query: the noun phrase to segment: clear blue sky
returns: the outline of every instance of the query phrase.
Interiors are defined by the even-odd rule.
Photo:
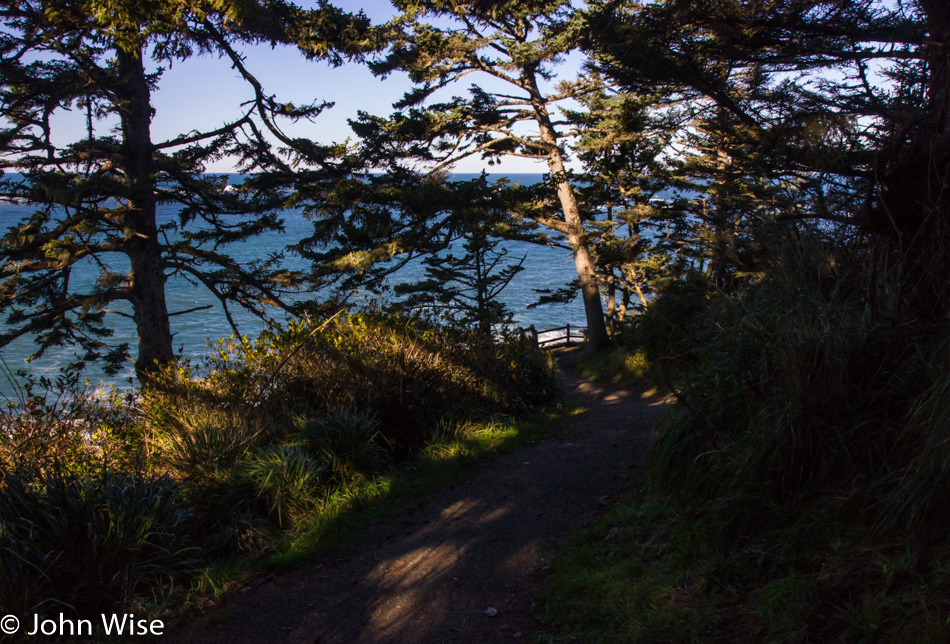
[[[335,102],[335,106],[321,114],[313,123],[299,125],[293,132],[324,143],[343,140],[353,136],[346,120],[356,116],[358,109],[383,116],[392,112],[391,105],[411,86],[404,75],[395,74],[383,80],[374,77],[365,66],[353,63],[334,68],[323,62],[308,61],[290,46],[244,48],[249,68],[264,85],[267,92],[275,95],[281,101],[302,104],[323,100]],[[163,140],[192,129],[211,130],[241,114],[240,105],[253,95],[226,60],[204,55],[176,64],[164,74],[154,100],[156,112],[152,127],[154,140]],[[392,18],[394,11],[388,0],[373,0],[359,3],[340,1],[334,3],[348,11],[363,10],[375,24]],[[531,160],[510,158],[491,168],[492,173],[543,172],[547,167]],[[488,167],[480,158],[461,161],[455,171],[476,172]],[[223,160],[208,170],[222,172],[233,170],[231,162]],[[573,59],[566,67],[576,70],[579,64]],[[81,122],[80,115],[74,114],[78,127]],[[459,87],[453,90],[460,94],[465,88]],[[297,0],[302,5],[314,4]]]

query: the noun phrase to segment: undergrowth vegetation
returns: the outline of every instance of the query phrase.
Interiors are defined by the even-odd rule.
[[[462,443],[487,424],[505,425],[558,395],[550,358],[524,343],[496,343],[465,332],[432,327],[412,319],[353,313],[318,324],[292,323],[286,328],[273,328],[254,341],[239,338],[223,341],[214,354],[198,365],[180,364],[160,375],[139,396],[98,398],[70,393],[70,383],[32,383],[3,414],[0,441],[0,604],[4,612],[79,615],[114,610],[137,597],[158,598],[217,559],[257,557],[291,547],[304,552],[323,534],[317,526],[383,481],[391,467]]]
[[[579,358],[577,368],[579,375],[585,379],[617,385],[630,386],[641,386],[648,385],[650,373],[649,362],[644,352],[639,350],[635,346],[631,351],[621,345],[593,355],[583,351]],[[619,343],[618,339],[615,335],[614,342]]]
[[[877,275],[877,298],[868,297],[866,269],[805,240],[774,254],[775,266],[733,293],[679,286],[644,316],[639,331],[644,350],[678,402],[657,429],[650,467],[630,497],[562,554],[550,587],[539,597],[539,607],[553,625],[547,641],[869,641],[946,642],[950,603],[950,551],[945,519],[950,497],[950,454],[947,410],[949,343],[941,330],[907,323],[897,314],[884,317],[870,307],[887,307],[888,275]]]

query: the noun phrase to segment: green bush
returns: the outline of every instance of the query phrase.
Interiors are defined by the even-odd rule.
[[[837,257],[813,240],[803,239],[771,254],[774,265],[760,283],[748,283],[729,295],[697,296],[676,302],[684,329],[668,326],[654,347],[678,402],[657,429],[650,464],[639,489],[557,561],[553,590],[542,595],[542,608],[559,631],[547,641],[747,641],[858,641],[941,642],[946,640],[950,555],[946,518],[950,500],[950,368],[947,329],[900,315],[893,276],[868,270],[859,250]]]
[[[658,428],[650,474],[651,492],[674,499],[677,510],[700,531],[707,551],[741,569],[746,581],[735,584],[768,593],[770,577],[741,559],[748,551],[777,567],[783,579],[801,578],[818,591],[809,599],[811,612],[830,594],[870,593],[885,611],[902,611],[907,601],[934,606],[923,622],[929,629],[946,605],[931,571],[946,565],[946,511],[950,504],[950,422],[946,402],[950,387],[945,331],[873,314],[867,301],[847,289],[847,278],[829,286],[825,271],[784,256],[785,264],[805,268],[772,271],[765,281],[707,314],[711,332],[678,375],[676,408]],[[865,613],[852,602],[822,628],[868,637],[854,622]],[[898,637],[897,620],[872,621],[883,629],[874,637]],[[880,562],[878,571],[869,569],[869,552]],[[787,634],[786,621],[768,625]],[[813,612],[807,617],[813,624],[822,617]]]
[[[682,279],[669,279],[656,286],[657,297],[638,318],[633,336],[635,344],[644,351],[651,362],[674,359],[682,361],[692,358],[697,350],[709,338],[708,314],[715,303],[721,300],[718,293],[712,291],[707,278],[698,271],[687,272]]]
[[[398,456],[403,457],[425,442],[427,435],[445,418],[461,419],[498,413],[518,413],[553,399],[558,389],[548,357],[524,344],[491,342],[473,333],[434,327],[410,318],[355,313],[321,325],[298,323],[269,329],[256,341],[238,338],[222,343],[217,352],[193,373],[185,371],[168,374],[164,384],[165,395],[154,404],[165,407],[202,405],[214,409],[239,409],[266,419],[277,434],[292,434],[294,418],[316,418],[344,410],[371,411],[380,421],[379,431]]]
[[[149,441],[152,463],[166,469],[183,482],[199,482],[219,475],[232,469],[253,448],[269,444],[278,437],[277,433],[240,407],[224,409],[209,408],[199,404],[168,409],[157,403],[151,410],[146,422],[149,432]]]
[[[762,506],[795,504],[832,489],[857,489],[878,480],[890,467],[889,454],[920,377],[920,362],[884,330],[865,327],[861,309],[836,300],[822,301],[807,289],[792,289],[789,285],[767,280],[711,320],[717,330],[706,344],[696,348],[694,365],[684,371],[678,395],[680,403],[660,428],[653,450],[656,479],[664,490],[697,500],[733,499],[735,519],[755,521],[748,509],[749,498],[759,498]]]
[[[56,383],[29,381],[15,404],[0,414],[0,511],[0,605],[8,612],[45,611],[86,613],[107,609],[137,594],[194,570],[197,553],[190,539],[192,512],[178,483],[168,476],[142,471],[142,430],[127,398],[114,391],[92,395],[79,386],[75,374],[68,373]]]
[[[950,370],[946,358],[949,342],[940,346],[932,359],[926,361],[927,385],[914,395],[907,417],[888,454],[891,471],[879,487],[884,496],[880,506],[880,517],[885,527],[908,526],[914,535],[929,540],[940,539],[945,533],[947,512],[950,507],[950,409],[947,404],[950,394]]]

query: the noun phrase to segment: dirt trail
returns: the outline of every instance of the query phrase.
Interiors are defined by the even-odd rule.
[[[565,390],[588,411],[537,443],[490,461],[460,485],[434,493],[413,506],[397,510],[386,523],[367,530],[346,554],[275,578],[198,619],[173,639],[180,642],[283,642],[428,644],[444,642],[480,644],[514,640],[532,641],[540,627],[530,610],[534,589],[542,581],[547,563],[565,539],[580,528],[624,483],[633,469],[643,465],[652,428],[663,409],[663,400],[633,391],[580,381],[574,372],[576,350],[561,350],[559,354]]]

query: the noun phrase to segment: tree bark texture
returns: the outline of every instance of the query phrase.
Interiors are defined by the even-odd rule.
[[[128,206],[124,222],[128,240],[125,251],[130,260],[129,295],[138,337],[138,356],[135,364],[138,377],[144,385],[148,375],[174,358],[168,312],[166,303],[164,263],[156,223],[156,201],[152,158],[153,149],[150,131],[152,112],[149,88],[140,50],[131,52],[119,48],[117,55],[119,77],[115,90],[120,99],[118,104],[123,140],[122,156],[126,176]]]
[[[595,353],[606,349],[612,344],[607,331],[595,268],[584,231],[575,194],[569,181],[561,151],[557,143],[557,136],[545,106],[536,87],[532,87],[532,93],[535,98],[533,106],[537,117],[541,142],[547,147],[547,163],[554,179],[557,194],[566,226],[566,235],[572,249],[585,309],[585,313],[588,330],[588,347]]]

